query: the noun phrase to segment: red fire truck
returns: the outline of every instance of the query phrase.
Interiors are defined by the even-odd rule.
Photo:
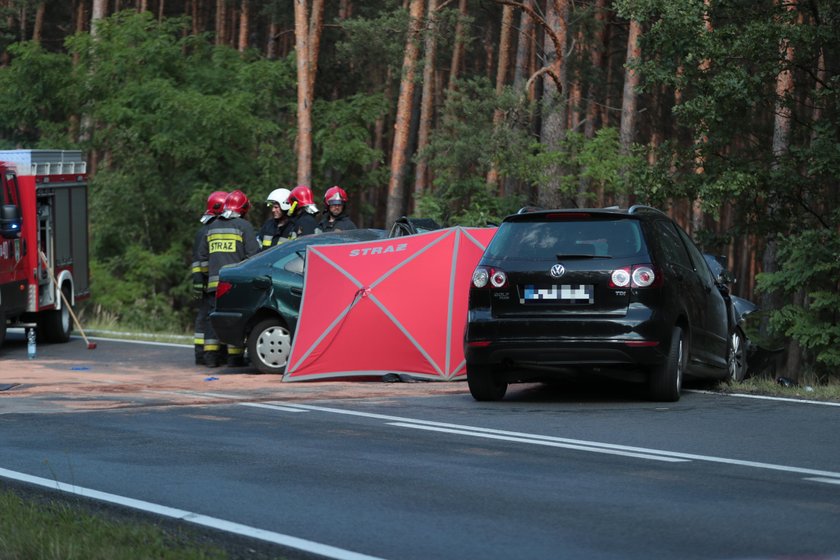
[[[88,201],[86,163],[79,150],[0,150],[0,274],[0,346],[4,341],[7,328],[36,323],[39,338],[48,342],[67,342],[72,330],[71,311],[65,301],[72,305],[89,296]]]

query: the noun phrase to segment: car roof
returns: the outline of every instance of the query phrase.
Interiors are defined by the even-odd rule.
[[[309,245],[351,243],[375,240],[385,238],[388,232],[383,229],[365,228],[361,229],[333,231],[302,236],[290,241],[278,244],[253,256],[248,260],[261,261],[264,255],[272,255],[272,259],[280,257],[277,251],[285,253],[304,250]]]
[[[655,208],[642,205],[636,205],[623,209],[617,206],[601,208],[573,208],[551,209],[541,209],[534,207],[525,207],[517,213],[506,217],[502,222],[550,221],[554,219],[582,218],[605,219],[613,219],[617,217],[636,218],[656,216],[661,217],[668,217],[665,213]]]

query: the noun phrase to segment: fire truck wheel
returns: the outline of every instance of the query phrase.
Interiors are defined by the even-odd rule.
[[[70,311],[67,305],[62,305],[61,309],[46,312],[41,314],[39,321],[39,331],[43,332],[43,337],[46,342],[57,343],[64,343],[69,341],[72,327]],[[63,288],[65,297],[69,302],[70,298],[69,290]]]
[[[0,346],[1,348],[5,339],[6,329],[6,323],[5,312],[0,308]]]

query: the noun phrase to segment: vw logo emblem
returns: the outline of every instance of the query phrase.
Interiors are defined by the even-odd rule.
[[[561,264],[556,264],[551,267],[550,272],[550,276],[557,278],[562,277],[565,273],[565,267]]]

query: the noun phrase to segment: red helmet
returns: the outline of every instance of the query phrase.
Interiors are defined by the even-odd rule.
[[[241,190],[235,190],[226,196],[224,207],[224,211],[226,212],[230,211],[244,217],[247,213],[251,206],[251,205],[246,195]]]
[[[290,206],[288,213],[293,216],[297,208],[306,208],[306,207],[314,204],[312,192],[308,186],[300,185],[291,190],[287,200]]]
[[[222,191],[215,191],[208,196],[207,203],[207,207],[206,214],[218,216],[223,212],[225,201],[229,193]]]
[[[341,187],[337,186],[333,186],[327,190],[324,197],[324,201],[326,205],[346,204],[348,200],[347,194]]]
[[[228,193],[221,191],[215,191],[208,196],[206,210],[200,221],[203,223],[207,223],[212,218],[221,214],[224,210],[224,206]]]

